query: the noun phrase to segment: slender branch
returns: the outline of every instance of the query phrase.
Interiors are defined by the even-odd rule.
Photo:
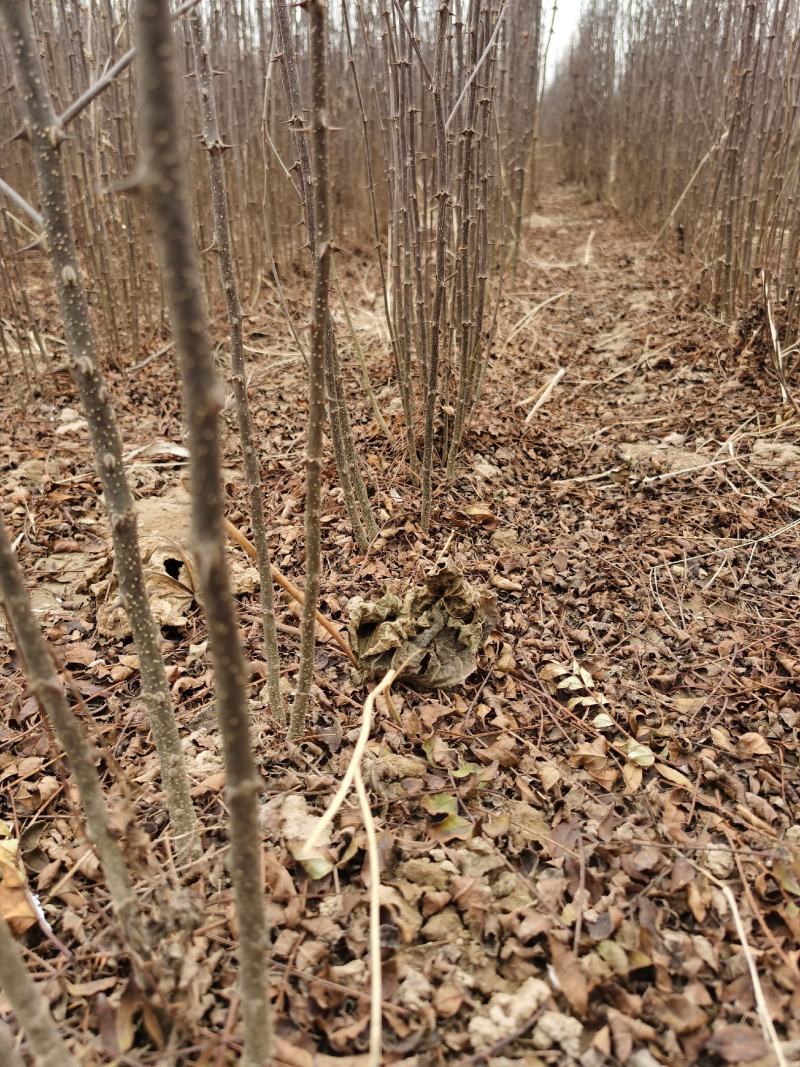
[[[501,8],[492,34],[483,52],[474,67],[457,100],[445,124],[448,129],[457,112],[466,94],[490,53],[495,41],[508,6],[505,0]]]
[[[220,135],[213,72],[201,16],[195,10],[190,19],[198,95],[203,118],[205,146],[208,154],[214,224],[214,244],[219,257],[220,273],[226,301],[231,352],[231,366],[241,449],[249,497],[251,521],[260,583],[261,610],[269,699],[273,714],[280,723],[286,720],[280,684],[280,666],[275,619],[274,595],[259,460],[248,397],[240,296],[232,247],[228,194],[223,154],[224,148]]]
[[[329,214],[326,40],[325,0],[307,0],[310,31],[311,89],[312,113],[311,117],[313,214],[316,224],[311,341],[309,357],[308,412],[306,445],[305,562],[306,575],[301,630],[300,664],[290,719],[289,737],[297,739],[304,731],[313,672],[316,635],[315,619],[321,579],[321,465],[324,412],[326,347],[329,319],[329,291],[332,253]]]
[[[126,52],[74,101],[59,117],[59,122],[62,128],[66,128],[70,124],[131,65],[137,54],[137,50],[135,46]],[[201,0],[188,0],[174,11],[171,17],[176,20],[193,9],[199,4]]]
[[[31,219],[38,228],[43,228],[44,222],[42,215],[25,200],[20,194],[0,177],[0,193],[2,193]]]
[[[268,932],[262,881],[262,852],[258,808],[259,780],[250,741],[250,720],[246,692],[246,670],[225,557],[219,416],[224,398],[213,367],[213,356],[189,209],[189,199],[181,145],[175,45],[167,0],[139,0],[137,7],[137,39],[140,52],[141,182],[148,197],[163,266],[165,291],[182,370],[184,414],[188,429],[192,499],[192,530],[200,596],[208,625],[208,640],[215,681],[217,715],[222,736],[226,776],[226,797],[230,811],[231,873],[239,932],[240,992],[244,1029],[244,1067],[265,1067],[272,1062],[273,1033],[267,988]]]

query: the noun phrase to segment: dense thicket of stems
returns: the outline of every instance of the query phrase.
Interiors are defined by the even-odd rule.
[[[364,552],[378,532],[355,448],[345,397],[336,336],[329,315],[326,326],[325,381],[327,393],[327,406],[339,480],[355,539]],[[286,0],[274,0],[278,33],[281,45],[280,58],[285,97],[289,114],[288,127],[290,131],[292,146],[297,158],[294,165],[312,262],[315,272],[318,250],[311,159],[294,38]]]
[[[495,302],[507,247],[515,263],[527,199],[535,194],[535,150],[542,79],[542,0],[469,0],[455,8],[382,0],[343,0],[343,17],[329,20],[327,32],[331,78],[337,89],[329,102],[330,124],[338,131],[330,146],[331,217],[349,252],[365,239],[374,245],[388,336],[384,361],[375,375],[376,386],[390,382],[401,402],[402,425],[388,425],[384,398],[381,414],[393,439],[402,441],[413,478],[422,482],[421,524],[429,526],[436,470],[447,466],[451,478],[488,363]],[[165,322],[160,271],[147,238],[148,224],[135,198],[103,196],[103,190],[131,171],[135,142],[130,108],[138,75],[130,29],[121,0],[92,0],[86,5],[45,5],[36,10],[58,112],[70,120],[71,139],[61,148],[67,167],[68,191],[99,324],[100,350],[119,367],[139,360],[139,347]],[[274,286],[287,320],[283,328],[302,345],[290,315],[282,280],[304,257],[304,239],[314,259],[315,236],[304,94],[311,69],[308,30],[297,8],[281,0],[251,9],[219,0],[204,0],[208,66],[230,75],[213,79],[219,141],[236,149],[226,155],[227,214],[234,274],[248,281],[239,302],[257,308],[263,288]],[[338,337],[331,318],[326,345],[326,407],[338,478],[356,542],[364,550],[377,533],[372,502],[367,492],[350,420],[363,420],[361,398],[350,389],[347,334]],[[216,199],[195,194],[192,205],[198,242],[207,248],[218,229]],[[187,133],[207,127],[208,96],[189,78],[183,87]],[[205,188],[208,159],[205,141],[182,135],[192,190]],[[14,141],[3,176],[13,195],[29,185],[24,150]],[[228,300],[228,271],[214,272],[207,257],[201,267],[209,301]],[[20,345],[28,347],[39,318],[24,306],[24,285],[16,283]],[[180,59],[194,69],[188,2],[174,12],[184,44]],[[24,215],[12,206],[10,247],[31,243]],[[82,46],[88,39],[109,67],[94,78]],[[283,79],[285,110],[271,88],[275,62]],[[14,134],[14,119],[0,113],[0,136]],[[440,36],[442,77],[433,85]],[[301,200],[304,226],[296,226],[297,196]],[[443,237],[446,269],[437,271]],[[0,42],[0,78],[8,55]]]
[[[790,349],[799,332],[800,171],[797,162],[797,118],[800,113],[800,9],[790,0],[749,0],[743,3],[714,0],[593,0],[586,5],[573,47],[547,95],[548,131],[561,141],[565,173],[654,231],[656,239],[697,258],[701,271],[701,293],[728,322],[763,295],[762,274],[780,310],[779,342]]]
[[[65,332],[71,375],[78,391],[91,435],[96,468],[101,482],[112,538],[120,593],[139,657],[142,691],[159,757],[167,805],[174,829],[179,853],[195,847],[195,818],[181,744],[175,720],[160,647],[160,634],[149,606],[137,535],[135,507],[124,468],[122,444],[110,395],[97,356],[86,294],[71,225],[70,208],[60,150],[65,137],[52,105],[33,27],[28,0],[1,0],[0,9],[14,58],[27,120],[27,131],[36,171],[46,241]]]
[[[184,413],[189,440],[193,546],[197,569],[200,598],[208,626],[208,643],[214,674],[217,716],[222,736],[230,823],[230,863],[239,931],[240,993],[245,1035],[244,1065],[255,1067],[271,1063],[272,1039],[270,1007],[267,992],[268,933],[262,883],[262,853],[258,811],[259,780],[251,745],[246,670],[225,555],[219,416],[224,398],[214,368],[207,316],[189,210],[189,198],[179,136],[181,108],[177,90],[178,68],[167,0],[138,0],[137,23],[140,70],[140,182],[149,202],[160,252],[166,296],[182,372]]]

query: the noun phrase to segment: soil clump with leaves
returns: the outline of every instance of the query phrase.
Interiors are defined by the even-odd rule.
[[[456,483],[437,488],[429,537],[418,530],[418,490],[402,460],[401,409],[391,386],[374,282],[355,253],[338,266],[392,442],[385,438],[365,400],[352,413],[381,530],[366,556],[358,554],[346,522],[330,446],[323,470],[323,612],[346,631],[348,600],[404,596],[446,552],[469,584],[497,596],[497,623],[468,680],[456,689],[427,692],[397,684],[390,705],[380,701],[364,770],[380,840],[385,1059],[406,1064],[702,1064],[776,1062],[759,1025],[757,997],[765,998],[781,1041],[800,1051],[800,832],[798,825],[800,440],[741,330],[715,321],[695,303],[695,265],[647,245],[600,207],[567,188],[550,188],[528,226],[520,270],[507,287],[489,373]],[[164,637],[168,674],[204,831],[204,854],[184,876],[205,908],[188,952],[178,962],[174,1001],[196,1044],[167,1048],[159,1022],[116,957],[95,857],[81,836],[70,779],[25,684],[7,627],[0,629],[5,716],[1,731],[0,908],[27,945],[27,956],[62,1028],[93,1048],[94,1062],[223,1064],[236,1044],[233,910],[225,853],[222,759],[183,504],[184,449],[174,366],[163,356],[112,376],[131,481],[139,501],[150,596]],[[265,883],[273,940],[273,995],[278,1032],[293,1046],[295,1062],[357,1064],[368,1043],[368,879],[365,834],[353,799],[328,835],[329,873],[295,858],[345,771],[359,727],[366,688],[341,650],[320,629],[309,734],[292,746],[268,713],[256,572],[239,548],[229,548],[249,664],[254,736],[261,756]],[[122,614],[116,606],[109,542],[86,432],[66,375],[59,370],[24,417],[8,402],[0,432],[3,508],[38,611],[81,715],[103,753],[103,770],[142,899],[171,866],[156,762]],[[278,300],[266,289],[246,314],[246,338],[273,562],[302,585],[304,368],[287,341]],[[226,410],[228,519],[247,534],[247,503],[231,406]],[[296,610],[281,596],[278,621],[284,683],[290,693],[300,647]],[[359,368],[346,359],[347,394],[359,396]],[[294,310],[305,312],[308,295],[298,286],[287,294]],[[52,307],[46,283],[30,299]]]

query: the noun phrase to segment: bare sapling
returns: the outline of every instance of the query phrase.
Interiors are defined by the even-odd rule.
[[[433,447],[438,394],[440,353],[442,346],[443,321],[446,293],[446,260],[449,214],[447,134],[444,115],[443,88],[448,11],[446,4],[442,3],[439,8],[435,63],[432,88],[434,105],[435,135],[435,195],[437,202],[437,218],[435,244],[435,287],[430,326],[430,350],[426,388],[421,493],[421,525],[424,532],[429,530],[432,504]]]
[[[230,822],[230,863],[239,933],[239,987],[244,1028],[243,1064],[247,1067],[264,1067],[272,1062],[273,1035],[267,986],[268,934],[262,882],[262,853],[258,801],[260,785],[251,745],[246,670],[225,554],[219,420],[224,395],[216,376],[197,253],[193,237],[180,134],[177,61],[168,0],[138,0],[137,33],[140,61],[140,183],[148,199],[163,266],[165,293],[182,371],[184,415],[188,430],[193,544],[197,567],[200,598],[208,626],[208,643],[214,674],[217,715],[222,735]]]
[[[34,32],[28,0],[0,0],[0,12],[6,25],[27,120],[27,135],[31,145],[38,182],[45,237],[64,325],[71,375],[78,391],[91,436],[95,460],[108,514],[121,599],[129,620],[139,660],[143,696],[158,753],[167,807],[175,833],[178,855],[192,854],[197,844],[196,824],[189,782],[160,648],[160,633],[150,609],[139,548],[135,507],[124,468],[122,444],[110,393],[99,364],[80,267],[73,236],[64,170],[60,150],[65,137],[52,106]]]
[[[324,415],[326,349],[329,319],[329,292],[332,256],[329,211],[327,84],[324,0],[309,0],[307,6],[310,34],[311,80],[311,120],[313,217],[316,225],[311,333],[308,374],[308,411],[306,447],[305,550],[306,548],[304,598],[301,626],[300,664],[294,699],[290,715],[289,737],[297,740],[304,731],[313,674],[316,639],[316,617],[321,577],[321,468]]]
[[[251,521],[260,581],[261,609],[269,699],[274,716],[281,722],[286,720],[280,684],[280,666],[275,619],[275,604],[259,460],[248,396],[242,320],[242,310],[232,246],[224,155],[226,149],[220,133],[213,72],[201,16],[195,9],[190,16],[197,89],[203,121],[203,139],[208,155],[214,226],[214,250],[218,256],[220,272],[226,303],[230,341],[232,377],[241,447],[249,498]]]

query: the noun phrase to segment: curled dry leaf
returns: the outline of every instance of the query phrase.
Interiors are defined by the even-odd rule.
[[[359,597],[353,598],[348,605],[350,642],[365,678],[383,677],[390,669],[398,671],[398,677],[418,688],[427,689],[448,688],[460,685],[477,669],[476,656],[495,624],[497,618],[494,594],[473,587],[465,580],[451,560],[445,559],[427,575],[424,586],[413,586],[402,600],[388,591],[377,602],[367,602]]]

